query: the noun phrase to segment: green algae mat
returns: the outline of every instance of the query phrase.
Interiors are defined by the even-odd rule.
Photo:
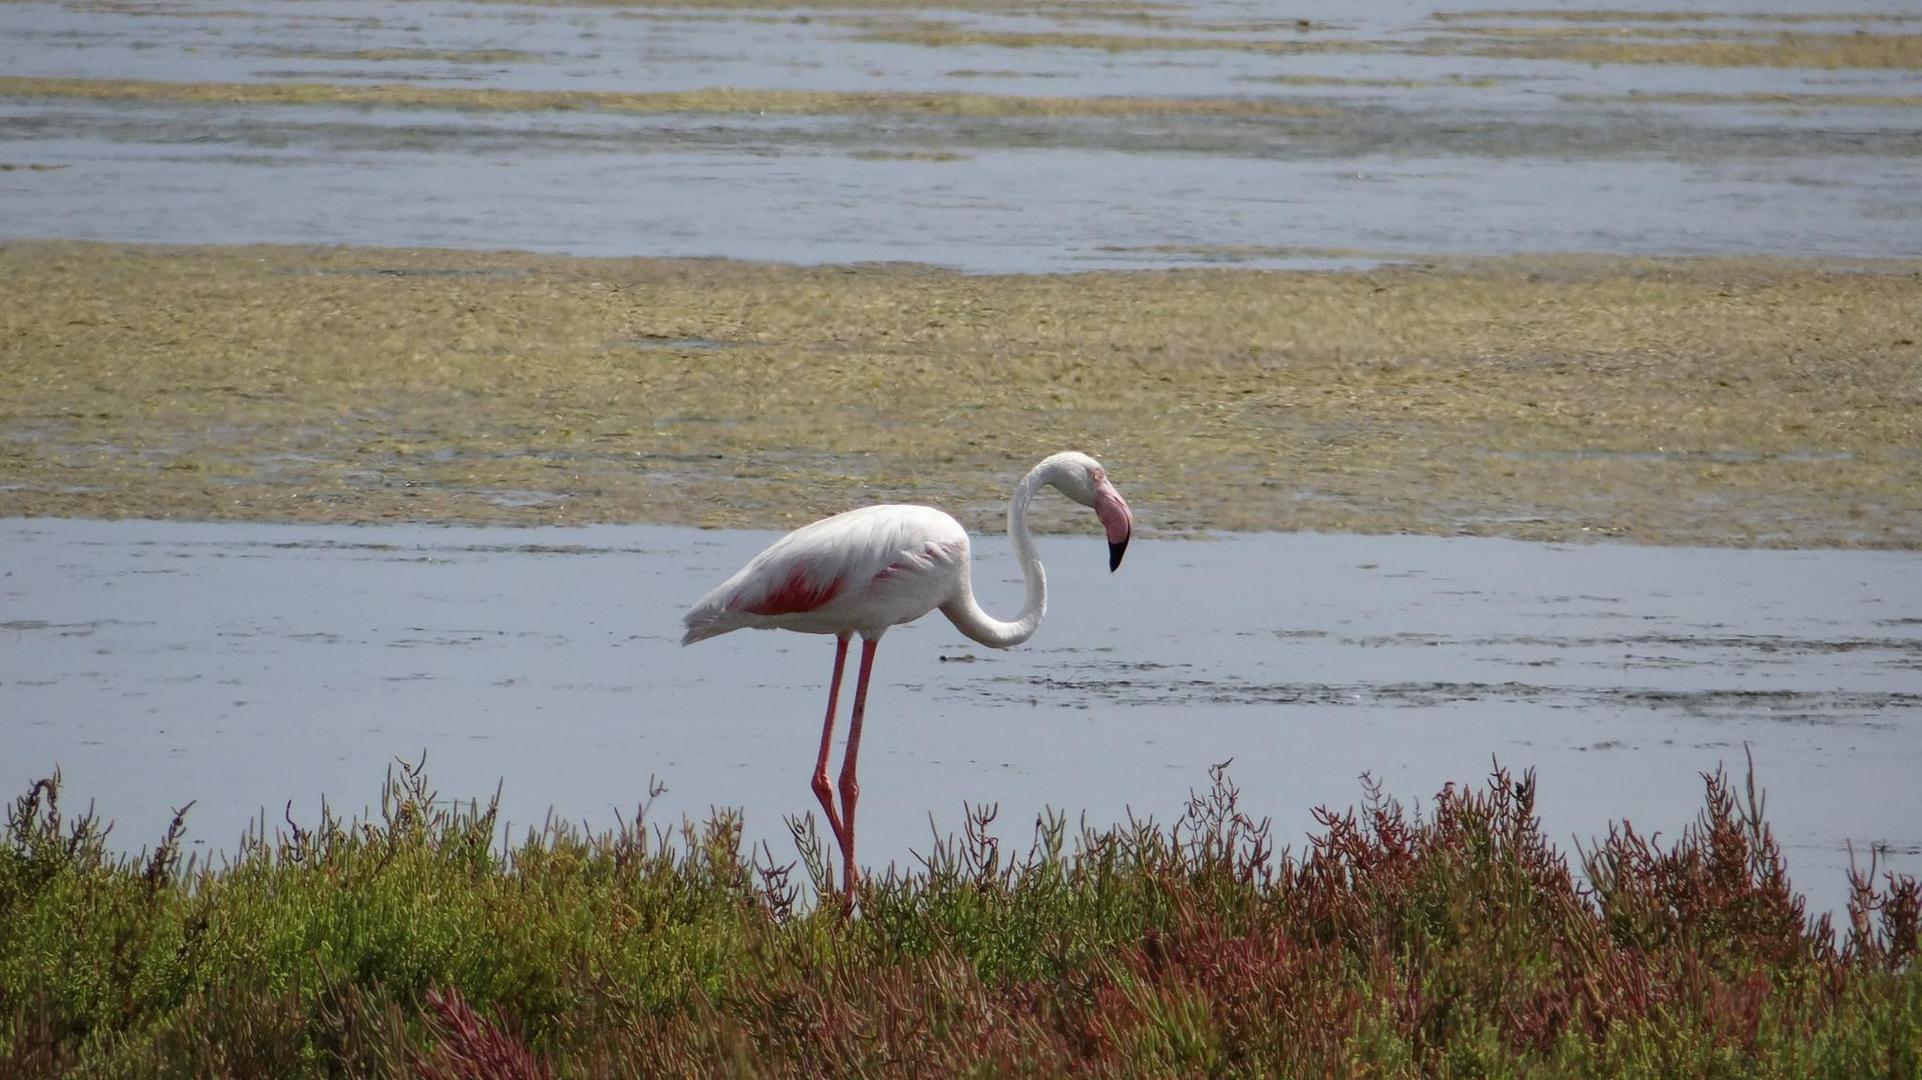
[[[514,523],[648,522],[777,528],[868,501],[911,500],[944,504],[972,527],[996,528],[1008,487],[1035,458],[1067,446],[1102,457],[1150,529],[1400,531],[1705,544],[1922,547],[1922,263],[1824,264],[1778,260],[1568,257],[1453,260],[1332,273],[1225,269],[979,277],[918,266],[787,267],[715,260],[584,259],[487,252],[275,247],[185,248],[31,242],[0,249],[0,514],[369,522],[394,519]]]

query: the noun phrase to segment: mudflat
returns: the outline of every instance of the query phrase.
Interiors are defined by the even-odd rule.
[[[859,503],[905,499],[946,505],[972,527],[995,527],[1010,484],[1040,454],[1073,445],[1104,458],[1150,529],[1462,533],[1550,540],[1617,536],[1657,544],[1922,547],[1922,262],[1578,257],[1447,259],[1345,272],[1216,269],[978,276],[906,264],[800,267],[717,260],[593,259],[515,253],[334,247],[177,247],[19,241],[0,249],[0,514],[301,521],[614,522],[783,527]]]

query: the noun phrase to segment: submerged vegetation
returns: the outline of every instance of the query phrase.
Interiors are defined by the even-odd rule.
[[[1834,69],[1922,69],[1922,35],[1869,33],[1833,34],[1784,32],[1768,35],[1705,30],[1680,34],[1689,40],[1653,40],[1658,34],[1644,31],[1624,40],[1595,35],[1591,29],[1552,29],[1544,33],[1526,34],[1510,29],[1483,27],[1463,42],[1446,41],[1430,46],[1441,52],[1600,64],[1682,64],[1705,67],[1749,67]]]
[[[1093,96],[1076,97],[1013,96],[947,92],[772,90],[726,88],[649,92],[438,87],[400,82],[364,85],[317,82],[183,82],[119,79],[36,78],[0,76],[0,97],[37,97],[243,105],[332,105],[365,107],[491,111],[554,111],[577,110],[646,114],[666,113],[995,117],[1069,116],[1074,117],[1195,116],[1307,117],[1327,114],[1327,108],[1284,101],[1234,98]]]
[[[1623,95],[1561,94],[1562,100],[1584,104],[1630,105],[1768,106],[1802,109],[1850,107],[1883,108],[1922,108],[1922,95],[1776,92],[1722,93],[1696,92],[1670,92],[1664,93],[1633,92]]]
[[[1915,964],[1922,899],[1915,880],[1858,869],[1840,934],[1793,893],[1754,788],[1709,775],[1699,822],[1666,848],[1623,823],[1571,864],[1540,832],[1533,779],[1497,769],[1484,787],[1445,787],[1426,813],[1412,813],[1368,782],[1358,811],[1317,811],[1318,832],[1300,852],[1277,847],[1267,823],[1249,819],[1223,766],[1172,827],[1142,821],[1103,831],[1044,817],[1026,856],[1005,855],[982,808],[913,870],[869,879],[851,920],[822,891],[830,869],[809,826],[790,821],[803,857],[791,865],[743,848],[738,815],[661,830],[643,816],[597,836],[558,822],[503,845],[493,805],[443,803],[415,767],[389,779],[377,820],[259,828],[219,864],[182,863],[179,815],[150,853],[117,859],[92,815],[66,816],[57,774],[14,801],[0,848],[0,1075],[358,1075],[363,1076],[1039,1075],[1914,1076],[1922,1066],[1922,972]]]
[[[1707,67],[1914,69],[1922,66],[1922,35],[1858,32],[1846,34],[1695,27],[1680,29],[1627,26],[1607,27],[1584,21],[1565,26],[1527,26],[1471,25],[1457,21],[1444,23],[1436,36],[1411,44],[1380,40],[1296,35],[1281,37],[1144,35],[1081,30],[985,30],[947,25],[908,25],[870,30],[861,36],[866,40],[935,48],[1088,49],[1119,53],[1175,51],[1252,52],[1283,56],[1394,51],[1603,64],[1679,64]]]

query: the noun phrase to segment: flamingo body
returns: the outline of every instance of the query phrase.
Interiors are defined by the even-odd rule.
[[[787,534],[698,601],[685,617],[684,645],[742,628],[779,629],[822,634],[858,633],[869,640],[941,606],[969,589],[970,543],[965,529],[949,514],[927,506],[888,504],[860,508],[825,518]]]
[[[1005,649],[1024,642],[1037,630],[1046,612],[1046,577],[1025,522],[1029,503],[1042,486],[1051,486],[1096,512],[1108,535],[1110,570],[1117,569],[1131,536],[1132,514],[1098,462],[1083,453],[1063,452],[1042,460],[1018,484],[1008,511],[1009,533],[1027,585],[1023,611],[1012,621],[1001,621],[982,611],[971,590],[971,546],[965,529],[949,514],[927,506],[889,504],[853,510],[815,522],[785,535],[693,605],[684,617],[684,645],[743,628],[779,629],[836,636],[836,657],[812,785],[842,852],[844,897],[851,906],[858,874],[854,856],[854,819],[859,790],[856,765],[875,650],[885,631],[939,608],[964,635],[986,646]],[[864,640],[839,788],[838,810],[827,770],[840,687],[850,640],[857,633]]]

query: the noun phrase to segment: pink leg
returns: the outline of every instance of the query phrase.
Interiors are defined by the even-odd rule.
[[[855,861],[855,812],[859,789],[856,777],[859,743],[863,727],[866,699],[878,640],[864,639],[848,740],[839,782],[843,819],[842,846],[844,865],[844,889],[847,900],[851,903],[859,874]]]
[[[844,633],[837,636],[837,648],[819,753],[811,785],[823,808],[838,845],[845,847],[841,817],[836,811],[832,796],[833,790],[828,777],[828,762],[846,656],[848,651],[850,636]]]

